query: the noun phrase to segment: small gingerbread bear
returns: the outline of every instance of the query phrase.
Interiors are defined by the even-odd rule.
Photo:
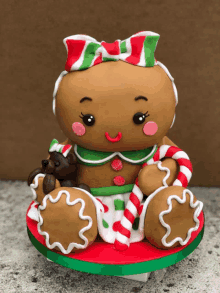
[[[60,127],[77,159],[77,174],[72,173],[72,178],[78,186],[83,183],[90,187],[89,191],[79,187],[58,187],[44,196],[38,210],[39,216],[38,232],[45,237],[47,248],[57,249],[66,254],[78,250],[85,249],[94,242],[98,233],[104,241],[114,244],[116,250],[126,250],[131,243],[142,241],[145,237],[153,245],[160,249],[166,249],[187,244],[190,240],[192,232],[197,230],[199,226],[198,217],[204,205],[187,188],[192,172],[192,166],[187,154],[177,147],[166,135],[168,131],[173,125],[175,118],[175,110],[178,100],[174,80],[166,67],[154,58],[154,54],[159,37],[155,32],[142,31],[123,41],[118,40],[113,43],[99,42],[93,38],[85,35],[74,35],[63,40],[67,50],[66,66],[56,82],[54,91],[53,110]]]

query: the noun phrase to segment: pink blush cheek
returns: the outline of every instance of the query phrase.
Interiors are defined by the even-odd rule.
[[[83,136],[85,134],[86,130],[83,124],[79,122],[74,122],[72,125],[72,129],[74,133],[78,136]]]
[[[143,130],[144,134],[147,135],[151,136],[155,134],[157,132],[158,128],[157,124],[155,122],[151,121],[148,122],[144,125]]]

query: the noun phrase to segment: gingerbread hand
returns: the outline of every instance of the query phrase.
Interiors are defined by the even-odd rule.
[[[162,162],[160,161],[155,164],[150,165],[146,166],[142,169],[141,170],[138,176],[139,186],[141,190],[145,195],[149,195],[159,188],[159,187],[164,186],[164,180],[168,173],[169,173],[168,179],[167,177],[166,179],[166,183],[169,187],[170,186],[172,185],[177,176],[178,170],[179,168],[177,162],[173,159],[169,158],[165,158]]]

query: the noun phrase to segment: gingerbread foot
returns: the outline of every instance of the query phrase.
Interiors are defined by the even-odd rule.
[[[45,196],[39,209],[39,215],[40,221],[38,225],[38,232],[43,235],[46,241],[46,246],[50,249],[55,249],[60,251],[65,254],[81,249],[82,250],[87,248],[91,244],[92,244],[96,237],[98,232],[97,226],[96,209],[92,196],[86,191],[77,188],[61,187],[54,190],[49,194]]]
[[[203,207],[203,203],[197,200],[190,190],[184,188],[179,186],[172,186],[163,189],[156,194],[149,202],[146,213],[144,231],[145,229],[145,236],[151,244],[159,248],[166,249],[183,245],[186,245],[190,241],[191,233],[199,228],[199,222],[198,217]]]

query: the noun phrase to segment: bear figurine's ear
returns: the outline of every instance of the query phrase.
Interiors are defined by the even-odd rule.
[[[75,154],[73,153],[69,153],[67,157],[69,164],[76,164],[77,163],[77,159]]]

